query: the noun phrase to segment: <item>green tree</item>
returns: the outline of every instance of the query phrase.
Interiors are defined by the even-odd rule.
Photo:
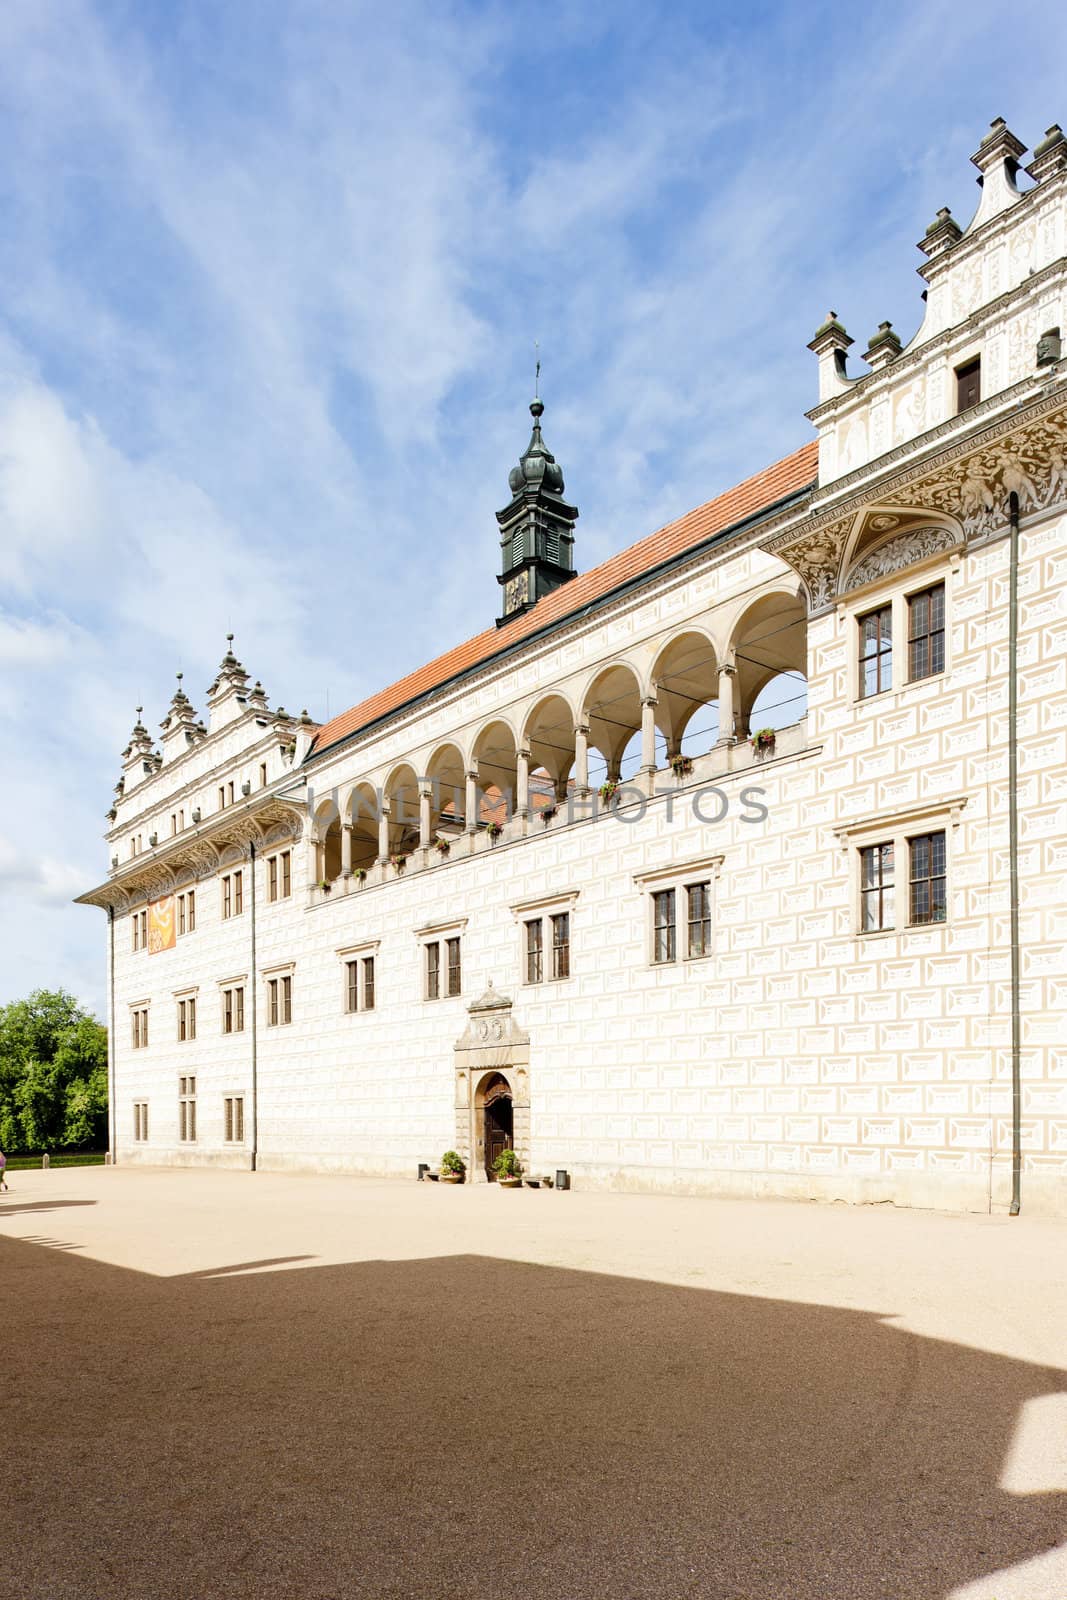
[[[105,1139],[107,1108],[107,1031],[65,991],[36,990],[26,999],[0,1008],[0,1146],[9,1151],[100,1146]]]

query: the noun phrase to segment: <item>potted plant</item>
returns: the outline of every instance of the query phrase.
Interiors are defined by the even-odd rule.
[[[389,859],[390,863],[398,875],[404,872],[407,862],[407,855],[403,853],[395,853],[390,855]]]
[[[752,749],[757,755],[761,755],[773,752],[776,741],[776,731],[772,728],[766,727],[755,731],[751,734],[750,741]]]
[[[441,858],[447,857],[450,851],[450,842],[447,838],[441,837],[437,837],[433,842],[432,848],[436,851]]]
[[[598,794],[602,803],[609,805],[620,787],[618,781],[608,779],[599,786]]]
[[[501,835],[503,831],[503,825],[494,820],[489,822],[486,828],[486,832],[491,842],[495,842]]]
[[[691,775],[693,770],[693,762],[691,757],[679,753],[670,758],[670,767],[675,777],[680,779]]]
[[[323,894],[330,894],[332,887],[331,882],[324,879],[320,881],[318,886]]]
[[[540,817],[543,824],[547,826],[551,820],[555,817],[558,811],[558,805],[552,804],[542,809],[540,813]]]
[[[497,1156],[492,1165],[492,1171],[496,1177],[499,1185],[504,1188],[519,1188],[522,1184],[522,1167],[514,1150],[509,1148],[504,1150]]]
[[[354,869],[352,875],[359,883],[365,882],[367,875],[367,869],[361,866]]]
[[[444,1183],[457,1184],[464,1182],[465,1164],[457,1152],[453,1150],[447,1150],[441,1159],[440,1181]]]

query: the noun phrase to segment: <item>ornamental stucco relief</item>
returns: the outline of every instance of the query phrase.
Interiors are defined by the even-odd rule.
[[[866,555],[853,566],[842,586],[843,593],[902,569],[959,544],[959,538],[953,529],[941,526],[932,526],[913,530],[890,539]]]

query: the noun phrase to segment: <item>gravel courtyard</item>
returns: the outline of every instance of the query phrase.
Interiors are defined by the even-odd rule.
[[[10,1174],[11,1193],[0,1197],[4,1378],[0,1401],[3,1472],[0,1573],[13,1600],[290,1596],[298,1600],[641,1597],[656,1600],[1062,1600],[1067,1594],[1067,1227],[1059,1222],[793,1204],[523,1191],[308,1176],[87,1168]]]

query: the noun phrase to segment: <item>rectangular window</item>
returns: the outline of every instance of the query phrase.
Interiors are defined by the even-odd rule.
[[[194,931],[196,925],[195,902],[195,890],[189,890],[177,896],[177,935],[183,936]]]
[[[459,937],[451,937],[446,941],[447,955],[447,974],[448,986],[447,991],[449,996],[458,996],[461,992],[461,968],[460,941]]]
[[[177,899],[177,936],[183,936],[187,933],[185,896],[179,895]]]
[[[909,677],[913,682],[943,672],[945,663],[945,584],[941,583],[908,597],[908,617]]]
[[[196,1034],[196,1000],[192,997],[178,1001],[178,1037],[180,1043],[195,1040]]]
[[[137,1049],[147,1048],[148,1042],[148,1007],[134,1009],[131,1013],[131,1032],[132,1048]]]
[[[267,765],[265,762],[260,764],[259,769],[259,784],[261,788],[266,786],[267,782]]]
[[[233,805],[235,798],[235,785],[234,781],[229,781],[227,788],[228,791],[227,796],[228,804]]]
[[[145,909],[133,913],[132,922],[132,947],[134,951],[147,948],[147,929],[148,913]]]
[[[292,855],[289,849],[268,858],[268,901],[273,902],[290,897],[292,890],[292,878],[291,867]]]
[[[243,1097],[227,1096],[224,1100],[224,1140],[228,1143],[240,1143],[244,1141],[244,1104]]]
[[[226,805],[226,793],[224,785],[220,785],[218,792],[220,810],[224,809]]]
[[[222,991],[223,1007],[223,1031],[226,1034],[244,1031],[244,985],[235,985]]]
[[[909,838],[910,870],[910,920],[913,925],[940,923],[946,921],[947,901],[947,875],[946,834],[942,831]]]
[[[886,605],[859,618],[860,645],[859,693],[861,698],[866,698],[890,689],[892,685],[892,607]]]
[[[653,896],[653,963],[673,962],[676,957],[675,893],[672,888],[655,892]]]
[[[543,979],[543,945],[542,918],[537,918],[526,922],[526,983],[531,984],[541,983]]]
[[[426,945],[426,999],[435,1000],[440,997],[440,945],[436,941]]]
[[[375,961],[373,956],[359,958],[353,958],[345,963],[345,1008],[348,1013],[373,1010],[375,1005]]]
[[[133,1137],[136,1142],[146,1142],[148,1138],[148,1102],[133,1102]]]
[[[241,914],[243,910],[243,872],[239,870],[227,875],[222,878],[222,916],[224,920]]]
[[[861,849],[861,931],[865,933],[891,929],[895,926],[894,915],[894,844],[888,841]]]
[[[552,977],[557,980],[569,978],[570,974],[570,914],[565,912],[552,915],[551,919],[552,931]]]
[[[179,1077],[179,1138],[181,1142],[196,1142],[196,1076]]]
[[[292,1023],[292,978],[290,974],[282,977],[268,980],[268,1025],[274,1026]]]
[[[978,404],[981,398],[981,365],[980,358],[976,358],[956,369],[957,389],[957,412],[962,412]]]
[[[172,836],[176,835],[178,831],[177,820],[177,813],[171,815],[171,834]]]
[[[688,957],[693,958],[709,955],[711,950],[710,898],[708,881],[687,886],[688,924]]]

